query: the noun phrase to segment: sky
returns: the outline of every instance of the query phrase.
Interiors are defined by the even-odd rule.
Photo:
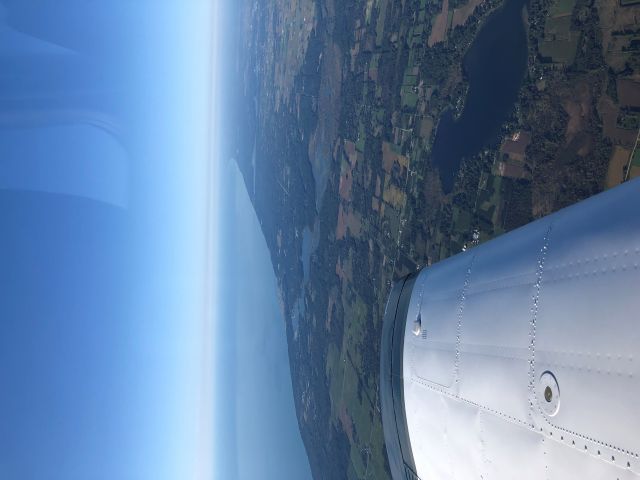
[[[154,0],[91,2],[84,1],[0,0],[0,72],[0,104],[0,385],[0,478],[48,479],[144,479],[267,478],[304,478],[308,469],[295,418],[282,320],[275,306],[274,280],[254,216],[240,188],[236,190],[237,217],[219,216],[225,175],[236,175],[218,169],[220,72],[221,2]],[[251,249],[253,302],[240,302],[220,315],[221,293],[232,287],[237,294],[247,286],[237,278],[231,284],[217,254],[222,236]],[[215,476],[231,457],[235,476]],[[252,325],[248,334],[237,335],[235,326]],[[250,396],[255,408],[246,415]],[[235,250],[238,262],[246,256]],[[257,467],[273,477],[258,474]]]

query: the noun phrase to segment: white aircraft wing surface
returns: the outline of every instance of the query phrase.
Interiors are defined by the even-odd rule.
[[[541,480],[570,479],[640,479],[640,373],[638,369],[640,341],[640,180],[627,183],[420,271],[396,284],[389,298],[383,329],[381,368],[381,391],[385,437],[393,478]]]

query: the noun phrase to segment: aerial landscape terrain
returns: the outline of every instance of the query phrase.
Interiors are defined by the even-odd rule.
[[[640,151],[637,147],[640,121],[640,0],[242,0],[236,20],[240,31],[235,61],[237,117],[243,128],[230,133],[233,153],[258,216],[276,276],[280,307],[284,315],[297,420],[315,479],[389,479],[378,392],[380,332],[386,300],[394,280],[640,175]]]

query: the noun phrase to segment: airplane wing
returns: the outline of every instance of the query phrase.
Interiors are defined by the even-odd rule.
[[[640,477],[640,408],[640,375],[637,358],[640,353],[640,214],[640,180],[634,180],[427,268],[396,283],[389,297],[384,318],[381,363],[381,392],[384,431],[390,465],[395,479],[635,479]]]

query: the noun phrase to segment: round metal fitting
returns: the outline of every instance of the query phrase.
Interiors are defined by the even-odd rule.
[[[538,403],[545,414],[552,417],[558,413],[560,405],[560,391],[556,377],[549,371],[547,371],[542,374],[538,383],[537,396]]]

